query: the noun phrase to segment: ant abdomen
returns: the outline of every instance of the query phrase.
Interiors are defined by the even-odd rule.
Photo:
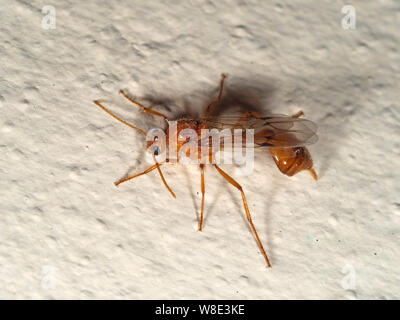
[[[304,147],[285,148],[275,147],[268,148],[276,164],[281,172],[286,175],[292,176],[299,172],[304,170],[308,170],[311,174],[316,181],[318,177],[313,167],[313,163],[310,152]]]

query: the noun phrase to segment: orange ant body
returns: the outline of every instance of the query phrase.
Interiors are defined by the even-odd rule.
[[[198,120],[181,118],[176,120],[176,132],[172,137],[167,129],[167,141],[176,141],[178,154],[188,141],[187,137],[181,137],[180,133],[187,129],[192,129],[199,137],[202,129],[219,128],[230,128],[255,129],[254,140],[254,147],[268,147],[271,154],[276,164],[282,173],[291,176],[303,170],[308,170],[316,181],[318,176],[313,168],[311,156],[305,145],[316,142],[317,138],[315,133],[316,127],[311,121],[299,118],[303,115],[302,110],[293,116],[273,115],[263,116],[255,112],[246,112],[238,119],[220,117],[219,119],[210,117],[211,107],[220,102],[226,76],[222,75],[218,96],[207,106],[204,118]],[[272,266],[252,221],[245,194],[241,185],[224,171],[213,161],[214,156],[212,149],[206,156],[214,167],[226,180],[240,191],[247,219],[268,267]],[[116,187],[122,183],[157,169],[164,184],[174,198],[176,197],[166,181],[160,168],[163,163],[157,162],[156,157],[161,149],[168,149],[168,142],[164,145],[151,150],[155,164],[142,172],[115,182]],[[202,232],[204,211],[205,183],[204,178],[205,164],[200,162],[202,202],[198,230]],[[128,96],[124,91],[120,90],[122,95],[148,113],[162,117],[170,124],[169,120],[164,114],[148,108]],[[145,131],[130,124],[121,119],[106,108],[98,101],[93,102],[110,115],[126,125],[136,130],[145,136],[148,135]],[[154,141],[147,141],[148,148],[153,146],[157,140],[155,137]],[[204,157],[204,153],[198,153],[199,160]],[[171,158],[167,157],[164,162],[170,162]],[[200,140],[198,146],[200,150]],[[176,161],[180,161],[179,156]]]

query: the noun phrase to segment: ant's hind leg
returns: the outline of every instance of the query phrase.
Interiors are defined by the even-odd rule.
[[[257,232],[253,223],[251,217],[246,198],[243,189],[240,184],[239,184],[231,177],[215,164],[214,165],[214,166],[217,170],[228,182],[234,186],[241,192],[244,208],[246,213],[246,217],[248,221],[253,232],[259,247],[266,261],[268,267],[272,267],[271,266],[269,259],[261,242]]]
[[[201,189],[202,195],[201,210],[201,214],[199,222],[199,231],[202,231],[203,219],[204,209],[205,191],[204,171],[204,164],[200,164],[201,176]]]
[[[227,75],[223,74],[222,73],[221,78],[219,90],[219,93],[217,97],[217,98],[210,102],[206,109],[205,116],[206,120],[209,117],[210,113],[211,107],[219,102],[221,98],[223,90],[224,83],[226,76]]]
[[[168,120],[168,118],[163,114],[159,112],[158,112],[146,107],[137,101],[128,96],[123,90],[120,90],[120,93],[127,99],[138,106],[144,110],[144,112],[159,116],[163,117],[164,119]]]

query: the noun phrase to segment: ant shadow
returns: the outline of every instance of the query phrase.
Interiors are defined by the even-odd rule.
[[[228,76],[225,80],[221,100],[216,104],[212,106],[210,116],[216,118],[224,114],[229,115],[233,113],[234,114],[240,115],[248,111],[252,111],[262,113],[270,113],[265,107],[269,105],[274,93],[276,89],[273,85],[273,80],[269,79],[259,80],[243,78],[234,78],[232,79]],[[192,109],[187,99],[184,99],[184,110],[177,116],[200,118],[204,117],[205,111],[208,104],[217,97],[219,90],[219,82],[217,82],[214,89],[211,91],[195,91],[189,96],[203,96],[208,97],[200,107],[195,110]]]

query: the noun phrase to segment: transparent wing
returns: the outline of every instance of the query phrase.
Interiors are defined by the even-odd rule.
[[[267,115],[259,118],[252,116],[242,119],[236,116],[223,116],[212,118],[204,119],[204,121],[210,129],[215,128],[219,130],[228,129],[254,129],[254,147],[282,147],[286,148],[295,147],[299,147],[315,143],[318,139],[316,134],[317,128],[316,124],[311,121],[306,119],[296,118],[284,115]]]

